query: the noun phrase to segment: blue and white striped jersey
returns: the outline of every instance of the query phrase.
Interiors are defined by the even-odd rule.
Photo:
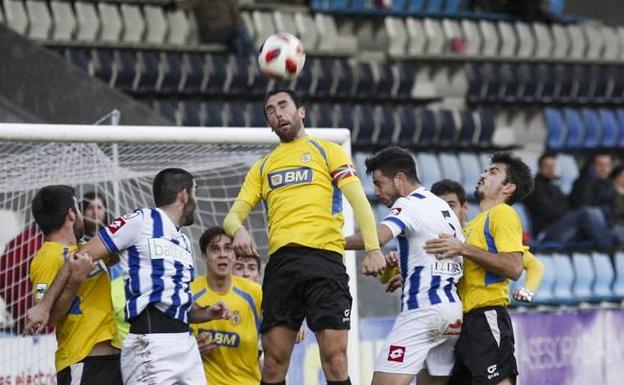
[[[461,302],[457,291],[457,284],[462,275],[463,269],[463,257],[457,257],[439,260],[434,256],[426,253],[423,248],[426,242],[431,239],[438,238],[440,234],[451,234],[463,242],[464,238],[460,223],[455,214],[447,203],[423,187],[416,190],[406,197],[399,198],[381,223],[387,226],[398,240],[400,260],[399,266],[403,283],[402,304],[402,311],[410,310],[443,303]]]
[[[126,306],[125,311],[127,320],[135,317],[150,304],[154,306],[172,318],[188,323],[187,313],[192,305],[192,296],[189,286],[194,278],[194,267],[191,244],[187,236],[180,232],[166,214],[158,208],[144,208],[114,219],[110,225],[99,232],[99,237],[111,253],[119,253],[125,284]]]

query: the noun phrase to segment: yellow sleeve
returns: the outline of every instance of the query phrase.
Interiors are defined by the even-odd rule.
[[[242,223],[252,210],[252,206],[245,201],[241,200],[236,200],[228,213],[225,218],[223,224],[224,229],[227,234],[233,237],[236,232],[242,225]]]
[[[529,251],[528,250],[524,252],[523,259],[523,267],[526,271],[526,279],[524,287],[534,293],[536,292],[540,285],[544,274],[544,267],[542,262]]]
[[[241,187],[237,200],[241,200],[248,203],[253,209],[260,200],[262,192],[262,166],[264,165],[266,158],[262,158],[251,167],[247,174],[243,184]]]
[[[512,207],[505,204],[501,204],[492,209],[488,215],[489,227],[486,227],[486,240],[488,240],[488,246],[490,246],[490,239],[493,240],[497,253],[505,253],[518,252],[523,253],[524,249],[522,241],[523,236],[521,222],[518,215]],[[490,234],[487,233],[489,229]]]
[[[349,183],[340,188],[352,206],[356,220],[361,231],[365,248],[368,251],[378,249],[380,248],[376,224],[373,212],[360,183]]]
[[[327,143],[326,147],[327,155],[327,161],[331,178],[338,188],[343,189],[344,186],[353,182],[359,181],[351,161],[342,147],[334,143]]]
[[[48,288],[50,287],[55,277],[62,268],[64,263],[62,258],[44,258],[36,256],[32,261],[29,275],[34,292],[35,303],[38,303],[43,297]]]

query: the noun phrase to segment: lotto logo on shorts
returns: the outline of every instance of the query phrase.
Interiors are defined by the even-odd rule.
[[[118,230],[126,224],[126,221],[121,217],[117,217],[109,224],[108,229],[111,233],[111,234],[115,234]]]
[[[389,349],[389,352],[387,360],[393,362],[397,362],[402,363],[404,360],[405,352],[406,348],[402,346],[399,346],[391,345]]]

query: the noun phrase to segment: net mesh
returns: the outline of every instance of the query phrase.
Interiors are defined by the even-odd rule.
[[[52,184],[65,184],[75,187],[77,199],[92,190],[106,201],[110,216],[117,216],[141,207],[153,207],[152,180],[157,172],[168,167],[179,167],[188,170],[195,176],[197,183],[198,214],[194,225],[184,229],[193,242],[195,255],[199,255],[197,242],[203,230],[214,225],[220,225],[238,193],[241,184],[251,164],[269,151],[271,145],[162,144],[38,143],[0,142],[0,245],[4,246],[0,263],[0,297],[6,304],[0,303],[0,329],[9,334],[20,334],[26,311],[34,302],[28,275],[28,265],[42,242],[42,236],[38,233],[31,214],[31,199],[41,187]],[[33,351],[32,342],[0,343],[0,373],[14,373],[50,367],[53,373],[54,338],[43,338],[43,345]],[[267,246],[266,215],[259,204],[247,220],[246,226],[251,232],[260,251],[265,255]],[[195,263],[201,273],[203,264]]]

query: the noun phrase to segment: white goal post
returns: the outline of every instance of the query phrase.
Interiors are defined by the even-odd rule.
[[[109,208],[117,215],[135,202],[145,204],[141,194],[133,190],[135,185],[140,184],[139,189],[148,191],[149,174],[153,178],[158,168],[173,167],[185,168],[195,174],[207,175],[204,184],[221,177],[220,192],[212,195],[203,202],[205,211],[218,210],[211,218],[211,223],[222,219],[236,196],[241,171],[279,142],[277,136],[268,128],[129,126],[107,126],[40,124],[0,124],[0,172],[6,175],[0,175],[0,213],[19,210],[17,222],[21,227],[32,223],[29,212],[33,192],[47,184],[104,186],[109,198]],[[351,383],[360,384],[359,329],[358,325],[357,266],[354,252],[347,252],[345,261],[350,279],[350,288],[353,299],[348,357]],[[351,156],[350,131],[346,129],[305,129],[309,135],[338,143]],[[344,199],[345,234],[352,234],[354,230],[353,210]],[[0,356],[5,356],[28,353],[6,351],[11,344],[0,344]],[[233,164],[237,165],[237,175],[232,183],[228,169]],[[58,169],[68,169],[67,178],[58,174]],[[3,251],[9,238],[0,238]],[[197,231],[191,230],[189,235],[197,241]],[[20,189],[29,190],[28,194],[19,195]],[[0,228],[4,225],[4,217],[0,215]],[[258,233],[266,230],[257,225]],[[134,176],[141,179],[140,183],[133,180]],[[198,198],[201,207],[202,199],[200,194]],[[204,225],[201,221],[193,227]],[[205,186],[209,189],[217,186]]]

